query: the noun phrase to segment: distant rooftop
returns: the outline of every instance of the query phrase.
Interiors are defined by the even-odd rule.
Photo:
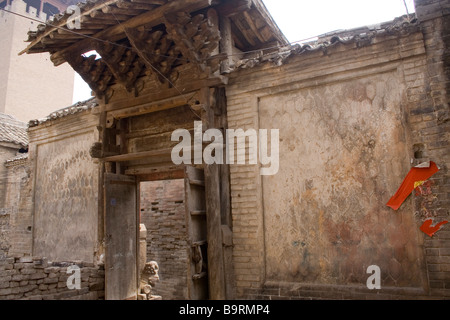
[[[0,142],[5,142],[17,144],[19,146],[23,147],[27,147],[28,145],[27,124],[18,120],[11,116],[0,112]]]

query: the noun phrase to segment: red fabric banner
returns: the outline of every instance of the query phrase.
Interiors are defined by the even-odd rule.
[[[438,166],[433,162],[431,160],[429,166],[417,166],[412,168],[407,175],[399,188],[395,194],[391,198],[386,205],[395,210],[397,210],[405,200],[417,186],[427,180],[439,170]]]
[[[431,237],[438,231],[439,231],[442,226],[443,225],[449,222],[447,221],[442,221],[437,224],[434,226],[432,226],[433,221],[431,220],[433,219],[427,219],[420,228],[420,230],[427,234],[427,235]]]

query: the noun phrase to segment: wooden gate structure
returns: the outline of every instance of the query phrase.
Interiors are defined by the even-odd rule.
[[[173,130],[183,128],[193,132],[194,121],[202,121],[204,129],[215,128],[223,131],[227,128],[226,97],[227,74],[233,72],[235,61],[276,50],[279,45],[286,45],[287,41],[273,21],[260,0],[99,0],[79,4],[81,16],[65,13],[56,16],[52,22],[38,27],[38,31],[29,33],[29,44],[22,53],[50,52],[51,61],[57,66],[67,62],[90,86],[99,104],[97,111],[99,118],[99,141],[91,147],[91,156],[101,159],[104,185],[99,205],[100,219],[105,227],[99,238],[105,243],[106,257],[106,299],[126,299],[134,297],[132,284],[136,283],[137,245],[138,216],[136,212],[136,201],[132,199],[136,192],[136,177],[149,175],[153,179],[184,178],[186,187],[187,224],[190,244],[190,256],[188,288],[190,299],[229,299],[233,297],[233,284],[231,254],[231,222],[229,172],[227,164],[174,165],[171,159],[172,147],[178,143],[170,140]],[[126,268],[127,277],[119,277],[121,267]],[[80,22],[80,29],[69,28],[74,22]],[[93,50],[97,51],[98,56],[85,54]]]

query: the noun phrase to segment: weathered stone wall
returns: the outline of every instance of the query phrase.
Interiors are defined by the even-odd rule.
[[[404,105],[402,101],[403,82],[397,70],[382,74],[368,75],[363,78],[261,97],[259,103],[259,123],[261,128],[280,128],[280,170],[276,175],[262,177],[262,190],[265,231],[265,276],[267,281],[342,284],[364,284],[367,277],[365,271],[369,265],[378,265],[384,272],[383,282],[385,286],[422,286],[424,280],[419,264],[414,262],[421,261],[417,246],[419,234],[412,214],[395,215],[389,207],[383,207],[386,196],[393,194],[409,168],[407,136],[405,130]],[[283,228],[271,227],[278,225],[287,226]]]
[[[9,250],[10,243],[9,238],[9,228],[10,230],[9,224],[10,216],[8,213],[4,212],[0,212],[0,258],[5,257],[7,254]]]
[[[46,258],[16,257],[10,257],[0,260],[0,300],[96,300],[104,298],[104,270],[103,266],[96,266],[92,263],[80,262],[48,262]],[[67,272],[67,268],[73,265],[80,267],[80,288],[69,289],[67,285],[68,279],[74,272]],[[69,281],[71,285],[75,282]]]
[[[187,299],[187,280],[188,250],[185,214],[184,191],[184,180],[166,180],[162,181],[140,182],[140,193],[141,223],[145,224],[147,231],[147,261],[155,261],[159,264],[160,270],[159,274],[160,280],[154,289],[155,294],[162,296],[163,300],[180,299]]]
[[[54,261],[80,260],[94,263],[99,245],[98,236],[98,188],[99,166],[98,162],[92,159],[89,153],[90,146],[99,139],[96,127],[99,118],[88,110],[71,115],[66,115],[30,128],[30,142],[29,155],[33,170],[32,174],[34,183],[33,198],[33,256],[44,256]]]
[[[427,57],[423,34],[416,24],[378,33],[373,37],[367,34],[346,41],[304,52],[289,58],[282,67],[267,64],[242,71],[232,76],[227,92],[229,127],[236,129],[280,129],[280,170],[275,176],[259,176],[259,165],[231,165],[231,182],[233,225],[233,256],[238,296],[256,298],[369,298],[377,296],[386,298],[448,296],[448,276],[441,271],[440,292],[429,291],[429,270],[424,257],[432,252],[423,249],[430,240],[418,229],[422,222],[415,214],[413,197],[409,198],[398,211],[394,212],[385,204],[398,188],[414,162],[414,132],[411,128],[410,114],[424,99],[414,94],[426,88]],[[370,290],[366,287],[367,269],[371,264],[381,267],[381,290]],[[446,241],[437,243],[440,262],[447,260]],[[443,149],[441,137],[436,135],[430,144]],[[445,169],[446,159],[433,156],[432,160]],[[426,124],[418,120],[418,127],[426,128]]]

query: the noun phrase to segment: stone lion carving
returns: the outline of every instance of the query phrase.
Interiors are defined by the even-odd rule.
[[[140,293],[139,296],[140,300],[161,300],[161,296],[152,295],[152,289],[156,284],[159,280],[159,268],[158,263],[154,261],[151,261],[146,263],[143,271],[141,275]]]

